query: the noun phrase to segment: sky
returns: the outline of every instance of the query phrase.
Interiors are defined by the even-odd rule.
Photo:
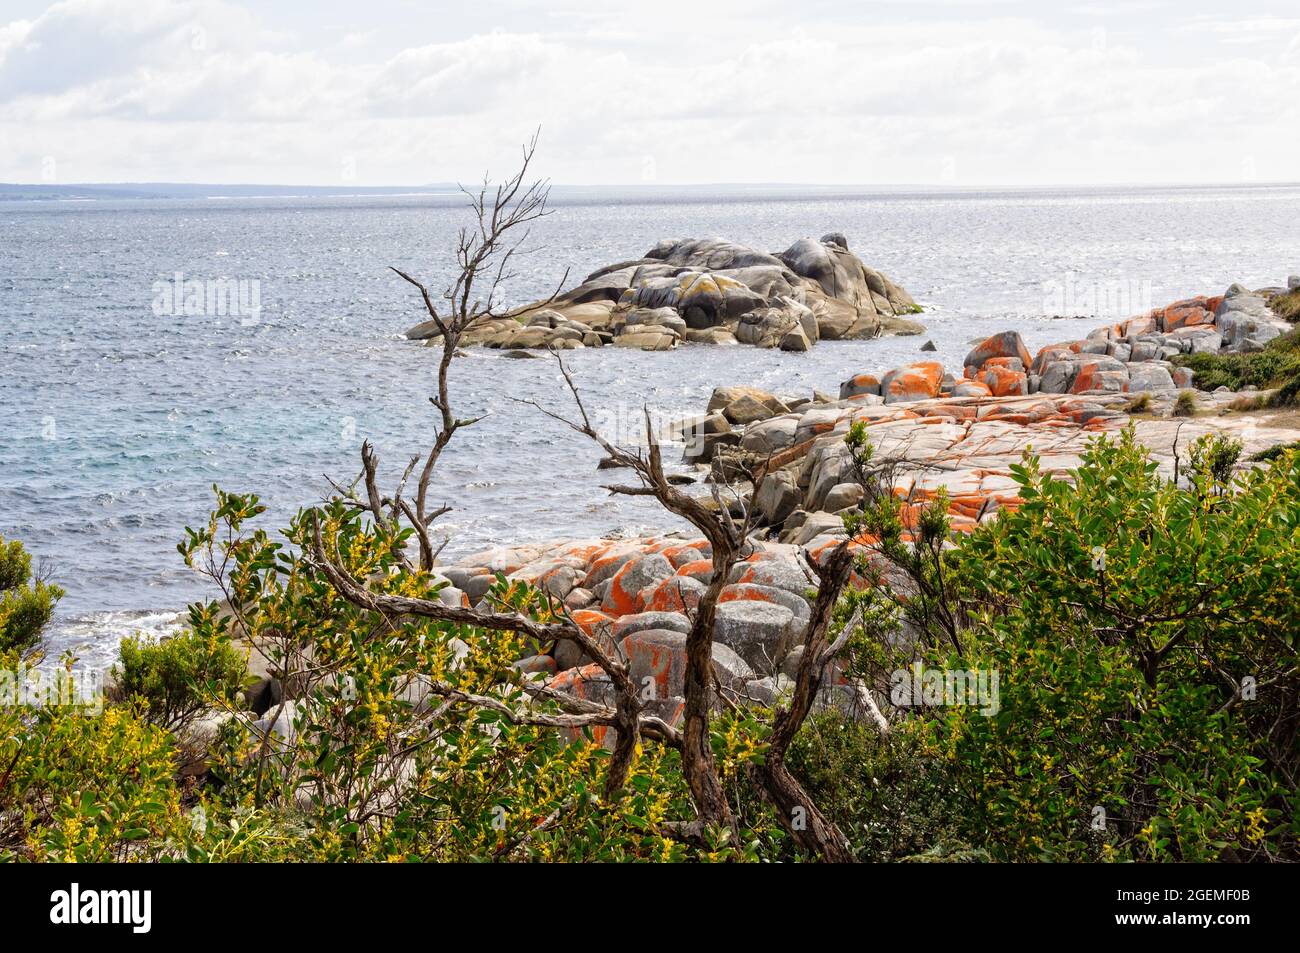
[[[387,186],[470,180],[511,169],[520,143],[542,128],[536,170],[563,185],[747,183],[994,185],[1275,182],[1300,180],[1300,3],[1290,2],[1044,2],[780,0],[591,0],[432,2],[407,0],[66,0],[58,3],[0,0],[0,182],[177,182]]]

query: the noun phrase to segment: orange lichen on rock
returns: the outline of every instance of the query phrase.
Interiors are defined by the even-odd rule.
[[[933,398],[939,394],[945,373],[943,366],[938,362],[919,362],[900,369],[887,377],[888,382],[885,395],[887,402]]]
[[[571,617],[582,631],[590,636],[594,636],[612,623],[613,619],[608,615],[599,611],[588,609],[582,609],[572,613]]]
[[[707,583],[711,578],[714,570],[712,559],[699,559],[680,566],[677,571],[678,576],[693,578],[701,582]]]
[[[695,562],[709,555],[711,548],[707,540],[700,539],[687,543],[678,543],[664,547],[661,552],[678,571],[684,566]]]
[[[1026,374],[1021,370],[1016,370],[1009,367],[995,365],[991,360],[985,367],[983,374],[983,381],[994,397],[1019,396],[1029,393]]]

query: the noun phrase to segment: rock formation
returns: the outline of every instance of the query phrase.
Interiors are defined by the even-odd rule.
[[[1269,310],[1265,296],[1234,284],[1221,296],[1190,298],[1091,332],[1086,339],[1043,347],[1032,360],[1016,332],[1005,332],[982,343],[966,357],[964,372],[973,392],[982,387],[995,396],[1041,393],[1065,393],[1167,391],[1191,386],[1192,371],[1170,364],[1170,359],[1182,354],[1257,351],[1292,326]]]
[[[834,232],[819,240],[801,239],[784,252],[772,255],[723,239],[662,241],[639,259],[606,266],[547,303],[524,306],[505,317],[482,321],[465,336],[464,343],[501,348],[570,348],[610,345],[665,351],[681,343],[744,344],[804,352],[821,339],[868,338],[886,334],[918,334],[923,327],[903,317],[921,310],[906,292],[851,253],[843,236]],[[405,332],[410,339],[437,339],[437,328],[427,321]]]
[[[743,697],[771,705],[790,689],[800,650],[790,640],[808,618],[811,579],[803,560],[819,561],[846,536],[841,515],[862,498],[845,439],[851,425],[861,422],[878,458],[897,461],[895,490],[905,498],[905,525],[942,490],[953,529],[963,533],[1021,503],[1011,469],[1032,449],[1044,471],[1068,479],[1091,438],[1132,425],[1165,476],[1173,477],[1176,456],[1202,434],[1222,433],[1244,442],[1243,458],[1277,444],[1300,441],[1295,422],[1254,410],[1172,419],[1178,388],[1190,385],[1190,373],[1166,360],[1176,354],[1211,349],[1253,350],[1285,327],[1263,304],[1264,298],[1236,285],[1221,297],[1188,299],[1031,355],[1017,332],[996,334],[972,348],[958,377],[934,361],[853,377],[841,384],[838,397],[782,398],[751,387],[718,387],[701,415],[679,427],[687,463],[707,467],[712,481],[731,485],[721,498],[735,516],[752,516],[752,551],[728,578],[714,625],[714,663],[721,684]],[[627,540],[591,539],[494,549],[439,568],[449,584],[441,598],[472,605],[482,597],[498,573],[535,584],[562,602],[590,635],[618,645],[636,679],[654,682],[656,713],[671,724],[681,718],[686,636],[698,599],[714,573],[707,541],[672,534]],[[731,276],[762,268],[774,283],[786,278],[762,255],[724,243],[674,244],[653,249],[655,261],[680,260],[717,268],[707,290],[694,291],[698,276],[680,284],[631,282],[628,287],[640,306],[669,309],[683,323],[710,324],[762,283],[751,273],[744,282]],[[606,676],[566,642],[516,663],[585,698],[609,704],[613,690]],[[869,703],[860,686],[832,668],[821,686],[818,703],[864,717]],[[796,245],[787,256],[831,263],[815,280],[836,284],[844,259],[823,240],[824,255]],[[1201,394],[1202,407],[1227,411],[1233,394]],[[1145,395],[1142,415],[1129,414],[1139,393]],[[760,463],[763,474],[756,487],[746,480]]]

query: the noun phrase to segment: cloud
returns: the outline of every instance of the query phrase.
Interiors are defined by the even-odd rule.
[[[666,0],[652,12],[620,1],[539,11],[521,0],[485,0],[483,10],[419,21],[410,6],[370,10],[364,20],[290,29],[247,7],[219,0],[64,0],[36,18],[0,25],[0,131],[19,146],[0,155],[0,179],[32,181],[51,155],[65,181],[190,180],[337,183],[346,170],[358,184],[404,184],[472,177],[485,166],[501,168],[536,124],[544,125],[543,164],[559,182],[631,182],[653,169],[659,181],[949,182],[1182,181],[1235,178],[1247,166],[1263,178],[1287,178],[1300,127],[1300,62],[1291,21],[1269,16],[1136,22],[1097,6],[1058,20],[1030,15],[1018,4],[929,4],[921,20],[910,5],[886,5],[856,18],[840,4],[797,7],[763,0],[712,5]],[[1268,56],[1230,40],[1264,36],[1278,49]]]

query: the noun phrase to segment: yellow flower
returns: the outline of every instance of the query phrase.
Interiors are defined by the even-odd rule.
[[[1247,820],[1247,825],[1245,833],[1248,840],[1255,843],[1263,839],[1266,834],[1264,827],[1266,816],[1265,808],[1259,807],[1248,812],[1246,816]]]

